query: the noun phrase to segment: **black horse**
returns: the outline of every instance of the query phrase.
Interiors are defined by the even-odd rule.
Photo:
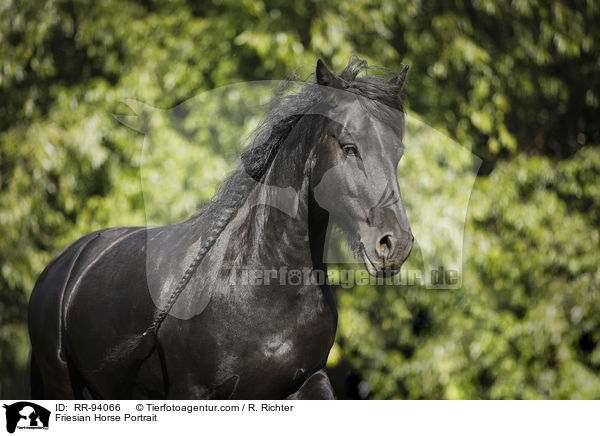
[[[396,167],[403,153],[404,118],[400,95],[407,71],[372,74],[365,61],[354,58],[338,77],[318,61],[315,84],[305,84],[296,92],[281,98],[266,118],[252,143],[241,155],[241,166],[227,178],[217,196],[199,212],[182,223],[163,227],[120,227],[96,231],[72,243],[52,260],[37,281],[29,306],[29,326],[32,348],[32,397],[58,399],[80,398],[123,399],[131,398],[298,399],[333,399],[331,386],[324,369],[336,332],[337,312],[332,291],[326,279],[326,254],[329,228],[334,221],[348,236],[351,247],[373,277],[395,275],[411,251],[413,240],[398,186]],[[239,271],[262,271],[259,280],[241,280]],[[293,271],[310,271],[300,278]]]

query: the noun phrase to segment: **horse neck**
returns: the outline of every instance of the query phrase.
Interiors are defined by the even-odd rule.
[[[310,172],[312,165],[312,155],[315,134],[302,139],[290,138],[282,147],[266,174],[262,182],[257,185],[254,200],[259,199],[256,203],[262,206],[250,208],[247,231],[251,236],[248,246],[250,253],[256,253],[254,257],[259,263],[264,259],[274,264],[264,266],[286,266],[298,268],[315,268],[324,269],[323,257],[328,218],[312,199],[310,183]]]

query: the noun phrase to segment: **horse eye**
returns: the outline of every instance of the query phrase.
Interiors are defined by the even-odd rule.
[[[342,147],[344,154],[350,156],[357,156],[358,154],[358,150],[356,146],[352,144],[346,144],[342,146]]]

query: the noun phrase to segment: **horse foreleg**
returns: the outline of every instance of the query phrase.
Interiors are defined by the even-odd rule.
[[[334,398],[332,387],[328,377],[327,376],[324,369],[322,369],[311,375],[303,384],[298,391],[286,397],[286,399],[299,400],[333,400]]]

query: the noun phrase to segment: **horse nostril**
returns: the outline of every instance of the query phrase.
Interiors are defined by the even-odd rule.
[[[393,252],[394,248],[394,239],[391,234],[387,234],[382,236],[379,241],[377,247],[377,252],[379,256],[385,259]]]

